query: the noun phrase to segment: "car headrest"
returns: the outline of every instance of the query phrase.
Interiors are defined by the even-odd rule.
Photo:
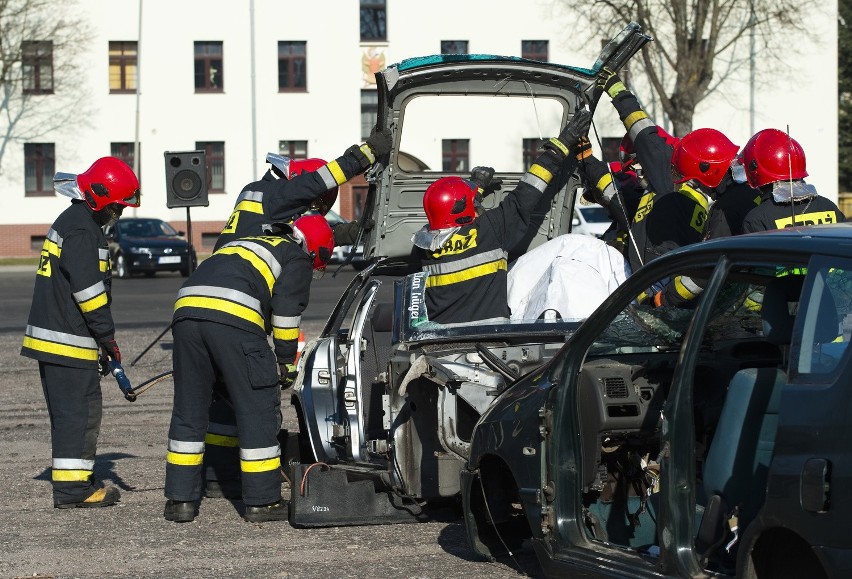
[[[802,276],[787,275],[773,280],[765,288],[761,310],[764,337],[771,343],[778,345],[787,345],[791,344],[795,314],[791,314],[790,302],[798,303],[802,285]]]
[[[814,340],[818,343],[825,344],[834,341],[840,333],[836,304],[831,292],[826,289],[820,296],[819,308],[817,314]]]

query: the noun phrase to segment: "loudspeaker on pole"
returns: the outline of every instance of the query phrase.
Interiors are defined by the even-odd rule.
[[[183,207],[208,206],[207,168],[205,151],[197,150],[195,151],[172,152],[168,151],[164,152],[166,181],[167,208]]]

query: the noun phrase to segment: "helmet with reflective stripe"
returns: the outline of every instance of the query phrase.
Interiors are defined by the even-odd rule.
[[[671,163],[680,175],[674,182],[681,183],[693,179],[708,187],[717,187],[737,156],[738,146],[733,143],[720,131],[710,128],[701,128],[693,131],[684,136],[675,147]]]
[[[429,229],[434,230],[460,226],[472,222],[476,215],[476,210],[474,202],[477,191],[477,185],[471,181],[456,176],[439,178],[429,186],[424,194],[423,203],[429,224]]]
[[[801,179],[807,176],[805,154],[802,147],[796,140],[789,137],[785,132],[775,129],[764,129],[752,136],[743,149],[742,156],[742,163],[746,171],[748,181],[752,188],[775,182],[788,180]]]
[[[303,248],[312,259],[312,266],[314,270],[324,269],[332,254],[334,243],[333,233],[326,219],[320,215],[304,215],[295,220],[292,225],[293,235],[301,244]]]
[[[306,159],[291,159],[289,165],[289,173],[287,177],[289,179],[301,174],[316,171],[327,164],[325,160],[318,158],[308,158]],[[322,194],[314,200],[312,207],[318,211],[323,215],[326,215],[336,201],[338,194],[338,187],[334,188]]]
[[[77,185],[81,192],[86,203],[95,211],[99,211],[111,204],[116,203],[123,206],[140,207],[140,193],[138,180],[131,167],[121,160],[115,157],[104,157],[97,160],[84,172],[77,175]]]

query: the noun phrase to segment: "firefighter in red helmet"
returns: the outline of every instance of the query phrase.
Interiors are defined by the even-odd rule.
[[[711,196],[727,179],[728,170],[739,148],[721,133],[713,129],[698,129],[678,140],[663,132],[643,110],[632,92],[628,90],[616,73],[604,67],[598,75],[597,86],[611,97],[635,150],[636,159],[642,168],[644,177],[648,182],[647,191],[641,200],[630,227],[630,237],[627,243],[627,256],[633,270],[675,248],[697,242],[703,238],[708,212],[707,196]]]
[[[334,247],[332,231],[322,215],[306,215],[289,224],[269,224],[266,234],[237,239],[220,247],[191,274],[178,293],[173,318],[174,354],[174,404],[168,439],[164,519],[177,522],[194,521],[203,491],[204,461],[210,406],[214,386],[221,376],[236,418],[242,499],[245,505],[244,519],[251,522],[287,520],[287,507],[281,496],[281,452],[277,437],[281,426],[280,402],[282,385],[292,379],[291,370],[296,353],[301,315],[308,303],[312,273],[324,269]],[[267,339],[271,332],[273,348]]]
[[[51,424],[52,454],[51,476],[54,507],[61,508],[109,506],[118,501],[120,494],[115,487],[105,486],[93,476],[97,441],[102,415],[102,398],[99,373],[106,375],[110,360],[121,363],[121,353],[115,339],[115,329],[111,312],[111,266],[108,245],[101,227],[115,222],[127,206],[136,207],[140,205],[139,183],[135,174],[127,164],[113,156],[96,160],[88,170],[80,174],[58,173],[54,179],[57,192],[72,197],[72,205],[62,212],[48,231],[42,250],[34,287],[32,304],[21,351],[22,355],[37,360]]]
[[[423,203],[429,223],[413,236],[412,241],[422,252],[423,269],[429,273],[426,283],[426,310],[430,321],[444,324],[506,318],[510,315],[507,299],[507,253],[523,238],[529,225],[531,212],[549,184],[560,171],[572,170],[576,160],[571,151],[588,131],[592,115],[586,110],[577,110],[558,136],[543,143],[544,149],[513,190],[495,208],[480,213],[478,201],[482,191],[490,187],[493,171],[473,171],[477,182],[459,177],[444,177],[431,184],[424,194]]]
[[[818,225],[845,221],[845,216],[832,201],[819,195],[814,186],[803,181],[807,174],[805,153],[800,144],[782,131],[775,129],[765,129],[752,136],[743,149],[741,157],[749,183],[760,191],[761,203],[747,214],[743,223],[743,231],[747,233],[771,229],[778,229],[800,225]]]
[[[330,163],[318,158],[292,159],[269,152],[265,160],[271,166],[260,180],[246,185],[238,196],[233,210],[214,247],[214,251],[234,240],[242,237],[261,234],[264,226],[271,223],[286,223],[311,210],[325,216],[335,203],[339,186],[366,170],[391,150],[391,134],[387,131],[374,131],[364,144],[350,146],[343,155]],[[205,455],[207,486],[207,496],[234,498],[240,497],[236,427],[235,418],[222,384],[218,384],[210,412],[210,434],[208,438],[208,451]],[[357,221],[336,224],[333,231],[336,245],[354,245],[361,225]]]

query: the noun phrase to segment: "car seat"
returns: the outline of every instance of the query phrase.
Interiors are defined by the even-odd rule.
[[[703,489],[708,498],[696,540],[696,552],[704,560],[717,549],[726,538],[731,516],[737,516],[737,529],[744,529],[760,509],[764,501],[768,472],[774,448],[782,386],[788,382],[786,372],[780,368],[746,368],[737,372],[730,382],[718,424],[704,464]],[[802,284],[801,276],[784,276],[771,281],[766,287],[761,310],[764,338],[786,351],[791,342],[795,317],[791,312],[790,302],[798,302]]]

